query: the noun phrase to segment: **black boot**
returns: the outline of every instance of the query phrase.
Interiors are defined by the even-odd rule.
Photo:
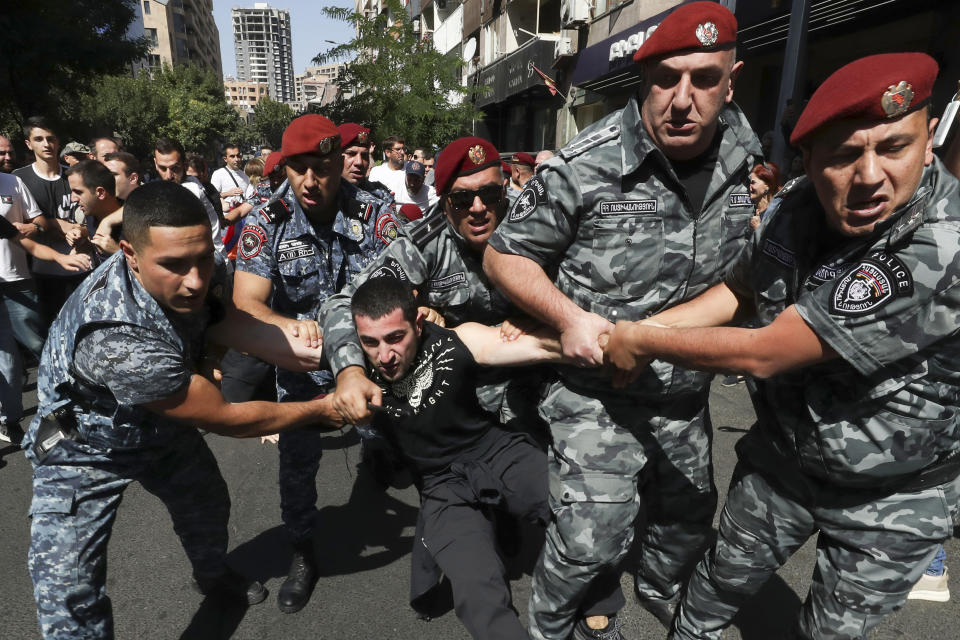
[[[278,608],[285,613],[294,613],[302,609],[308,601],[316,581],[317,569],[312,539],[311,541],[295,544],[293,556],[287,578],[283,583],[278,593]]]
[[[205,596],[219,598],[239,604],[256,605],[265,600],[269,592],[259,581],[248,579],[228,567],[223,573],[217,576],[195,577],[193,585],[196,590]]]

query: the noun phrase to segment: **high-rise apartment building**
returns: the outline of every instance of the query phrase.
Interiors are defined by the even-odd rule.
[[[214,71],[218,77],[222,77],[222,64],[219,46],[219,32],[214,21],[212,0],[138,0],[139,15],[142,19],[143,32],[149,40],[148,67],[158,68],[164,63],[171,65],[190,63],[202,65]]]
[[[289,11],[269,7],[267,3],[257,3],[251,8],[233,8],[232,15],[237,73],[237,80],[266,84],[269,88],[271,98],[280,102],[294,103],[296,99],[292,55],[290,16]]]

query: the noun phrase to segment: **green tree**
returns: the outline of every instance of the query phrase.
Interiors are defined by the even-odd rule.
[[[26,1],[6,0],[0,13],[0,82],[0,121],[21,123],[29,116],[41,114],[62,122],[70,122],[75,102],[87,89],[90,82],[105,75],[130,70],[130,63],[147,55],[146,38],[128,39],[127,30],[135,16],[136,0],[32,0]]]
[[[253,108],[252,130],[256,133],[259,142],[268,144],[274,149],[280,149],[282,133],[296,115],[289,105],[264,97]]]
[[[462,86],[460,79],[463,60],[452,52],[445,55],[434,49],[431,42],[420,40],[401,0],[385,0],[386,11],[372,18],[344,7],[324,7],[326,16],[350,23],[357,35],[351,42],[339,45],[313,58],[316,64],[326,64],[336,60],[350,59],[337,81],[338,95],[333,104],[318,109],[337,123],[352,121],[371,126],[376,140],[394,134],[402,135],[406,141],[420,145],[443,146],[452,139],[470,133],[473,120],[482,116],[474,107],[471,99],[476,90]]]
[[[169,137],[180,141],[187,150],[200,152],[209,157],[218,157],[221,142],[232,140],[242,145],[250,143],[255,136],[226,101],[221,81],[212,70],[191,65],[165,66],[151,75],[143,73],[134,78],[128,75],[106,76],[92,83],[90,93],[82,97],[78,104],[78,119],[89,129],[111,128],[120,135],[128,149],[140,156],[149,154],[157,137]]]

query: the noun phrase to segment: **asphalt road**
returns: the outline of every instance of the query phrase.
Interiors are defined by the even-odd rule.
[[[416,492],[412,486],[381,492],[363,475],[358,477],[359,447],[355,433],[332,433],[324,439],[326,449],[317,480],[320,496],[320,531],[317,535],[323,574],[307,607],[295,615],[282,614],[276,607],[275,596],[289,563],[289,553],[280,524],[276,446],[207,435],[230,489],[232,501],[230,561],[237,569],[265,581],[272,594],[265,603],[245,610],[224,610],[190,590],[188,564],[161,503],[135,483],[127,491],[113,530],[109,554],[108,588],[113,604],[118,639],[252,639],[319,640],[390,639],[416,640],[469,638],[452,611],[429,622],[419,621],[407,605],[409,560],[417,508]],[[26,559],[29,537],[30,467],[22,453],[10,445],[0,450],[0,639],[39,638]],[[806,594],[814,562],[815,540],[808,542],[739,614],[724,639],[767,640],[781,638]],[[733,445],[755,419],[743,384],[729,389],[715,384],[712,402],[715,436],[716,483],[724,495],[734,463]],[[891,616],[870,636],[876,639],[957,639],[960,611],[955,605],[912,601],[901,611]],[[529,592],[529,576],[542,536],[528,528],[522,552],[511,566],[515,607],[525,613]],[[623,614],[627,639],[662,638],[667,634],[651,615],[638,607],[631,599]],[[960,577],[960,544],[954,539],[947,543],[948,563]],[[24,401],[27,408],[36,404],[32,384]],[[950,587],[960,598],[960,584],[954,577]],[[632,582],[624,576],[623,589],[632,594]]]

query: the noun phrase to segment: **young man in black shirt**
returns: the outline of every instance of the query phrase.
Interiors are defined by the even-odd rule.
[[[414,548],[411,597],[414,608],[420,608],[441,571],[451,583],[456,613],[474,638],[505,640],[529,638],[512,607],[505,569],[495,547],[492,510],[502,510],[544,526],[549,519],[546,456],[523,433],[503,431],[496,417],[483,411],[476,397],[477,375],[481,366],[521,365],[561,359],[560,345],[553,332],[526,334],[512,341],[501,340],[499,328],[467,322],[450,331],[425,321],[405,283],[390,277],[372,278],[359,287],[352,299],[352,312],[373,380],[380,388],[368,400],[382,408],[374,413],[373,426],[394,444],[413,472],[421,495],[421,508]],[[367,408],[352,406],[334,396],[334,406],[346,420],[361,421]],[[425,549],[430,558],[417,551]]]

